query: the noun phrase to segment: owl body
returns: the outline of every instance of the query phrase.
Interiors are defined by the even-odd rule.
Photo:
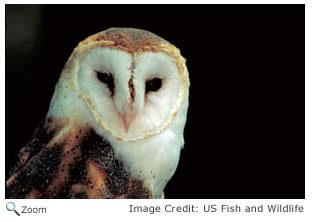
[[[167,183],[175,172],[179,159],[180,151],[184,144],[183,134],[187,113],[189,80],[184,58],[180,54],[179,50],[166,41],[151,33],[143,30],[123,28],[114,28],[94,35],[81,42],[72,54],[65,66],[56,87],[46,119],[36,132],[31,140],[20,152],[17,166],[12,170],[12,174],[7,183],[7,196],[14,198],[160,198]],[[37,177],[39,173],[43,174],[35,185],[31,182],[24,182]]]

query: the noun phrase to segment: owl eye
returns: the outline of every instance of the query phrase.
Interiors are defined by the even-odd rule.
[[[159,78],[153,78],[153,79],[146,81],[146,85],[145,89],[146,93],[151,92],[149,91],[155,92],[159,90],[161,88],[162,84],[162,80]]]
[[[106,84],[108,88],[111,92],[113,95],[114,91],[114,82],[113,77],[111,73],[105,73],[96,71],[97,77],[102,83]]]

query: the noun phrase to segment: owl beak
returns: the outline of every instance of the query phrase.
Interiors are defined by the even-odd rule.
[[[134,115],[131,109],[129,109],[129,110],[120,114],[120,116],[122,120],[123,125],[126,132],[128,132],[130,125],[134,117]]]
[[[121,116],[124,127],[126,132],[128,131],[130,125],[131,119],[130,115],[126,115],[122,114]]]

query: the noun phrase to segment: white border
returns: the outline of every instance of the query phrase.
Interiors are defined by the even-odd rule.
[[[313,187],[314,189],[313,170],[314,166],[313,162],[313,148],[314,144],[313,140],[314,132],[313,116],[314,110],[314,87],[313,66],[314,60],[313,49],[314,29],[313,4],[311,1],[296,1],[270,0],[260,1],[252,0],[240,1],[224,0],[208,1],[204,0],[184,1],[160,0],[149,3],[194,3],[230,4],[234,3],[241,4],[258,4],[262,3],[273,4],[306,4],[306,111],[306,200],[16,200],[18,210],[21,205],[38,206],[46,206],[48,213],[45,215],[25,215],[18,217],[4,208],[7,202],[4,198],[5,158],[4,152],[5,144],[5,41],[5,4],[14,4],[31,3],[19,0],[15,1],[6,1],[0,5],[0,21],[2,33],[1,37],[0,46],[2,50],[1,57],[0,94],[0,120],[1,124],[0,143],[1,148],[0,159],[1,168],[0,175],[2,182],[0,192],[0,220],[5,222],[22,220],[25,221],[54,221],[57,219],[64,221],[70,220],[75,221],[83,221],[96,219],[104,221],[112,219],[114,220],[159,221],[165,218],[175,220],[192,221],[231,221],[263,221],[310,221],[310,218],[314,218]],[[305,208],[305,213],[289,214],[270,214],[264,213],[248,214],[242,213],[238,214],[216,213],[199,213],[195,214],[191,213],[163,213],[151,215],[149,214],[134,214],[128,213],[129,203],[144,205],[160,205],[161,207],[169,203],[175,205],[195,204],[201,206],[204,204],[215,204],[219,205],[224,204],[254,205],[265,204],[302,204]],[[147,3],[143,0],[131,1],[106,1],[106,3]],[[67,1],[35,1],[30,2],[33,4],[46,3],[70,3]],[[92,0],[87,3],[96,3],[101,4],[105,1],[97,0],[99,1]],[[84,3],[81,0],[74,3]]]

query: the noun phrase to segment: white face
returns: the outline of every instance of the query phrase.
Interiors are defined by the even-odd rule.
[[[78,89],[86,100],[96,119],[105,129],[118,136],[125,139],[141,137],[150,132],[159,129],[165,125],[175,111],[180,89],[180,80],[177,67],[173,59],[165,53],[159,52],[145,52],[133,55],[121,50],[99,47],[91,50],[82,58],[77,74]]]

